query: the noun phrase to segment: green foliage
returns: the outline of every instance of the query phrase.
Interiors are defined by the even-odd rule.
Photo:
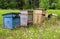
[[[56,9],[60,9],[60,0],[57,0]]]
[[[7,9],[12,8],[10,9],[16,8],[17,5],[15,1],[13,0],[0,0],[0,8],[5,9]]]
[[[23,4],[23,9],[29,9],[29,0],[24,0],[25,2],[24,6]]]
[[[39,4],[40,8],[44,8],[48,9],[49,7],[49,0],[42,0],[44,1],[40,0],[40,2],[39,3],[41,4]]]
[[[60,9],[60,0],[0,0],[0,9],[31,9],[36,8],[40,8],[53,9]],[[31,3],[30,4],[30,2],[31,2]]]

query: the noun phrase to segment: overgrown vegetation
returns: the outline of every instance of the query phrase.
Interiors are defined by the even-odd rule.
[[[60,39],[60,25],[57,25],[55,19],[51,18],[50,20],[46,20],[45,23],[44,27],[43,28],[39,27],[36,25],[32,26],[27,28],[28,27],[22,27],[11,30],[7,29],[4,29],[2,23],[3,19],[2,21],[2,14],[10,12],[19,12],[19,10],[0,10],[0,39]],[[48,10],[45,12],[50,13],[55,13],[55,11],[57,15],[58,13],[60,17],[60,10]],[[60,21],[56,20],[58,21],[59,24],[60,22]],[[51,24],[52,24],[52,25],[51,26]]]

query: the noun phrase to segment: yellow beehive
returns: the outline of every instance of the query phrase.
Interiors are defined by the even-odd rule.
[[[41,24],[43,22],[44,18],[45,17],[41,14],[45,14],[45,9],[36,9],[32,12],[34,12],[33,17],[33,23],[36,24]]]

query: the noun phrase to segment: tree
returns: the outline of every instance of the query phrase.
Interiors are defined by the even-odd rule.
[[[60,9],[60,0],[56,0],[56,4],[55,8],[58,9]]]
[[[49,0],[42,0],[44,1],[40,0],[39,1],[39,6],[40,8],[44,8],[48,9],[50,5],[49,4]]]
[[[60,0],[0,0],[0,8],[3,9],[31,9],[32,7],[32,9],[36,8],[40,8],[53,9],[60,9]]]

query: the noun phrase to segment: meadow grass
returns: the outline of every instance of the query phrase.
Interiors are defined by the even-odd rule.
[[[60,10],[47,10],[45,11],[49,14],[54,13],[58,15],[58,18],[60,18]]]
[[[0,39],[60,39],[60,26],[56,25],[58,26],[54,25],[52,27],[49,23],[51,23],[49,22],[54,20],[51,19],[48,23],[47,20],[46,23],[44,27],[42,28],[41,28],[36,25],[32,26],[27,28],[28,27],[22,27],[11,30],[9,29],[5,29],[1,26],[3,26],[2,23],[3,19],[2,21],[2,14],[10,12],[19,12],[19,10],[0,10],[0,23],[1,21],[0,26]],[[59,14],[60,10],[48,10],[45,12],[50,13],[57,13],[59,16],[60,12]],[[55,23],[55,22],[56,21],[52,22]]]

